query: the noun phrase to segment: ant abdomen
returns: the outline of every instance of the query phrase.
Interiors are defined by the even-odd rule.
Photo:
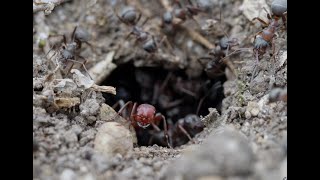
[[[127,23],[132,25],[136,24],[136,20],[138,17],[136,10],[132,7],[127,7],[123,9],[121,13],[121,17],[123,21],[127,22]]]
[[[143,49],[149,53],[155,52],[157,50],[157,46],[153,39],[148,40],[146,43],[143,44]]]
[[[81,42],[85,42],[90,41],[91,37],[89,33],[84,29],[79,27],[76,29],[75,36],[75,40],[77,40]]]
[[[254,49],[258,49],[265,48],[269,46],[269,43],[266,41],[265,41],[263,37],[259,36],[257,36],[255,40],[254,47]]]
[[[274,15],[278,16],[282,16],[287,10],[287,0],[274,0],[271,5],[271,10]]]

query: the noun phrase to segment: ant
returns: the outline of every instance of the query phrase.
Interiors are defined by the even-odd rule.
[[[134,35],[137,41],[140,41],[138,42],[142,43],[142,47],[146,52],[150,53],[154,53],[157,51],[158,47],[158,46],[154,37],[154,36],[149,33],[145,31],[141,28],[148,20],[148,18],[142,23],[141,27],[137,26],[137,24],[141,18],[141,13],[138,14],[132,7],[128,7],[130,8],[125,8],[122,12],[120,16],[116,13],[116,10],[114,10],[116,15],[121,22],[127,25],[132,27],[132,28],[131,32],[127,35],[126,40],[130,35]],[[162,42],[161,40],[160,45]]]
[[[204,129],[204,125],[198,116],[194,114],[190,114],[180,119],[172,126],[169,126],[168,135],[170,140],[170,144],[172,147],[176,147],[184,144],[190,141],[194,143],[194,140],[191,138],[193,137]],[[157,132],[151,131],[152,136],[151,137],[149,141],[149,144],[155,143],[164,146],[168,145],[163,140],[163,133],[162,133],[158,131]]]
[[[122,106],[118,112],[118,115],[122,115],[123,111],[129,106],[133,108],[131,108],[129,119],[135,128],[140,127],[144,129],[151,125],[152,125],[154,129],[158,132],[161,132],[160,128],[155,124],[159,122],[159,121],[163,120],[164,132],[164,136],[169,147],[172,148],[172,147],[169,143],[168,131],[167,126],[166,118],[160,113],[156,114],[156,110],[155,107],[149,104],[140,104],[138,107],[136,102],[134,103],[131,102],[133,101],[129,101],[123,106]],[[132,106],[132,105],[133,103],[133,107]]]
[[[84,43],[88,44],[91,48],[91,44],[87,41],[89,41],[90,37],[89,33],[83,29],[76,26],[73,31],[71,37],[71,42],[68,43],[65,35],[49,35],[48,39],[49,38],[56,36],[62,36],[63,38],[63,42],[57,42],[53,44],[51,48],[45,56],[47,56],[52,49],[56,50],[56,52],[48,59],[51,59],[57,52],[60,53],[60,57],[58,61],[62,63],[64,69],[68,65],[68,61],[72,62],[71,66],[68,70],[66,74],[68,75],[74,65],[74,63],[78,63],[82,65],[84,69],[87,73],[91,79],[92,79],[85,65],[87,61],[84,57],[80,56],[78,51],[81,47],[81,44]],[[85,62],[80,62],[76,59],[83,59],[84,61]]]
[[[176,0],[172,3],[177,5],[179,7],[174,7],[173,10],[166,8],[168,10],[163,13],[162,17],[162,21],[160,26],[164,32],[165,34],[173,36],[179,29],[181,24],[187,20],[187,18],[189,18],[193,20],[200,27],[199,23],[194,19],[194,16],[198,15],[199,12],[204,12],[209,9],[208,8],[208,2],[198,2],[196,6],[192,4],[191,0],[188,0],[188,5],[186,5],[183,9],[182,5],[179,0]]]
[[[179,0],[175,0],[174,3],[178,5],[179,8],[175,8],[174,11],[174,16],[182,20],[182,22],[186,21],[188,17],[189,18],[193,20],[199,25],[199,24],[194,18],[194,16],[198,15],[198,13],[203,11],[199,6],[199,4],[196,6],[192,4],[191,0],[188,0],[188,4],[183,8]]]
[[[271,5],[271,8],[272,14],[271,16],[265,8],[263,9],[267,12],[267,17],[269,20],[269,22],[266,22],[258,17],[254,17],[252,21],[257,20],[261,22],[266,28],[259,32],[255,35],[254,43],[254,47],[253,51],[256,58],[256,62],[258,62],[266,52],[267,48],[271,45],[274,49],[274,46],[272,41],[275,36],[275,33],[277,29],[280,25],[278,21],[281,17],[283,22],[285,27],[286,27],[286,20],[285,16],[287,9],[287,0],[274,0]]]
[[[253,47],[254,56],[256,60],[256,64],[252,74],[251,81],[255,76],[256,70],[257,65],[259,61],[263,56],[266,52],[268,47],[272,47],[273,49],[273,57],[275,53],[275,46],[273,41],[272,41],[275,36],[275,31],[279,28],[280,24],[279,23],[279,19],[282,18],[283,23],[286,29],[286,20],[285,15],[287,12],[287,0],[274,0],[271,5],[271,9],[272,15],[270,15],[268,11],[264,8],[263,8],[266,12],[267,13],[267,17],[270,21],[266,22],[258,17],[254,17],[252,21],[257,20],[261,22],[265,27],[262,31],[256,33],[254,40],[254,49]]]
[[[236,50],[229,54],[228,53],[231,48],[236,46],[239,45],[238,40],[237,38],[233,38],[231,39],[227,37],[223,37],[219,42],[219,44],[213,49],[209,52],[209,56],[202,57],[198,58],[199,63],[204,66],[204,70],[209,78],[216,78],[222,76],[224,73],[224,69],[227,67],[235,74],[233,65],[228,61],[225,60],[227,57],[235,53],[240,51],[241,49]]]
[[[282,101],[287,102],[287,88],[275,88],[271,90],[269,94],[269,103],[275,102],[278,101]]]

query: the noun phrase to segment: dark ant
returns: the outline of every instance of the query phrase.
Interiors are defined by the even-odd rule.
[[[154,36],[149,33],[145,31],[141,28],[148,20],[148,18],[144,21],[140,27],[137,26],[138,21],[141,19],[141,13],[138,14],[133,8],[127,8],[122,11],[121,16],[119,16],[116,12],[116,10],[114,10],[116,15],[120,21],[127,25],[132,27],[132,28],[131,32],[127,35],[126,40],[130,35],[134,35],[137,41],[140,41],[138,42],[142,43],[142,47],[146,52],[150,53],[154,53],[157,51],[158,47],[158,46],[154,37]],[[160,45],[162,42],[161,40]]]
[[[169,147],[171,148],[173,147],[169,144],[169,140],[167,126],[166,118],[160,113],[154,114],[157,112],[156,111],[155,107],[149,104],[140,104],[138,107],[136,102],[134,105],[131,100],[123,106],[122,106],[118,112],[119,115],[122,115],[123,111],[129,106],[131,110],[129,110],[130,114],[129,118],[127,118],[132,124],[135,128],[140,127],[144,129],[148,127],[150,125],[152,125],[154,129],[158,132],[161,132],[160,128],[156,125],[159,121],[163,120],[164,132],[164,136]],[[132,104],[133,104],[133,107],[132,108]],[[115,106],[116,105],[112,106],[115,107]]]
[[[224,69],[227,67],[235,74],[233,66],[230,62],[225,60],[227,57],[238,52],[242,49],[238,49],[229,54],[228,53],[231,48],[236,46],[239,45],[238,40],[235,38],[230,39],[226,37],[223,37],[219,42],[219,44],[213,49],[209,52],[209,56],[202,57],[198,58],[198,61],[204,66],[204,70],[209,78],[216,78],[222,76],[224,73]]]
[[[168,126],[168,135],[170,140],[170,144],[172,147],[176,147],[185,144],[189,141],[195,143],[193,139],[192,139],[197,133],[201,132],[204,128],[204,124],[203,124],[198,116],[194,114],[190,114],[180,119],[172,126]],[[167,144],[164,140],[163,133],[162,133],[158,131],[157,132],[151,131],[150,134],[152,134],[151,139],[150,137],[149,143],[150,145],[154,143],[164,146],[167,146]]]
[[[275,88],[271,90],[269,94],[269,103],[275,102],[278,101],[282,101],[287,102],[287,88]]]
[[[266,52],[267,48],[271,46],[274,48],[273,42],[272,41],[275,36],[275,33],[277,29],[280,25],[278,21],[281,17],[283,22],[285,27],[286,27],[286,20],[285,16],[287,9],[287,0],[274,0],[271,5],[271,7],[272,15],[269,14],[265,8],[263,9],[266,11],[269,22],[266,22],[258,17],[254,17],[252,21],[257,20],[261,22],[266,28],[259,32],[255,35],[254,44],[254,49],[253,49],[256,60],[258,62]]]
[[[193,20],[199,25],[197,21],[194,18],[194,16],[198,15],[198,13],[204,11],[199,7],[198,3],[197,6],[196,6],[192,4],[191,0],[188,0],[188,4],[183,8],[180,2],[180,0],[175,0],[174,3],[178,5],[179,8],[175,8],[173,12],[174,12],[175,17],[176,17],[182,20],[183,22],[187,20],[187,18],[189,18]]]
[[[202,8],[201,10],[198,3],[197,6],[194,6],[190,0],[188,0],[189,5],[188,3],[184,9],[182,6],[182,5],[179,0],[175,0],[173,3],[177,5],[179,7],[175,7],[173,10],[169,10],[167,7],[167,11],[163,13],[162,17],[162,21],[161,26],[160,26],[166,35],[171,35],[171,36],[175,34],[179,28],[181,24],[187,20],[187,18],[189,18],[195,21],[198,26],[199,26],[199,23],[192,17],[198,14],[200,12],[202,12]]]
[[[82,65],[84,69],[87,73],[91,79],[93,79],[92,78],[89,73],[85,66],[85,65],[87,61],[84,57],[80,56],[78,51],[81,47],[81,43],[86,43],[91,46],[91,44],[87,41],[91,38],[90,37],[89,33],[82,29],[76,26],[73,31],[71,37],[71,42],[67,43],[67,39],[65,35],[50,35],[49,38],[57,36],[61,36],[63,37],[63,41],[54,43],[51,48],[45,56],[47,56],[51,50],[56,50],[56,52],[51,56],[50,60],[57,52],[62,56],[57,60],[63,64],[63,68],[66,68],[67,64],[68,61],[73,62],[71,66],[68,70],[66,74],[68,75],[74,65],[74,63],[78,63]],[[76,59],[83,59],[84,61],[85,62],[80,62]]]
[[[168,35],[172,35],[171,36],[175,34],[177,29],[179,28],[179,24],[176,22],[173,21],[175,20],[173,15],[172,12],[168,11],[167,11],[163,14],[162,18],[162,22],[160,26],[162,29],[164,33],[164,34]]]

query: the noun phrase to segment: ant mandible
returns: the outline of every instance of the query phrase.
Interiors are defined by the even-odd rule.
[[[118,112],[119,115],[122,115],[122,112],[129,106],[130,106],[132,107],[130,115],[129,119],[134,126],[138,125],[140,127],[145,129],[146,128],[151,125],[152,125],[154,129],[158,132],[161,132],[160,128],[156,125],[156,122],[158,122],[161,120],[163,120],[164,131],[164,135],[166,139],[167,144],[171,149],[172,147],[169,142],[169,138],[168,133],[166,118],[160,113],[156,114],[156,110],[155,107],[149,104],[140,104],[138,107],[136,101],[133,105],[133,108],[132,105],[132,101],[128,101],[123,107],[122,106]]]

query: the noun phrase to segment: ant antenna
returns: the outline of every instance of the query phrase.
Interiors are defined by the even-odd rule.
[[[72,33],[72,38],[71,42],[74,42],[75,37],[75,33],[78,26],[75,26],[75,27]]]

